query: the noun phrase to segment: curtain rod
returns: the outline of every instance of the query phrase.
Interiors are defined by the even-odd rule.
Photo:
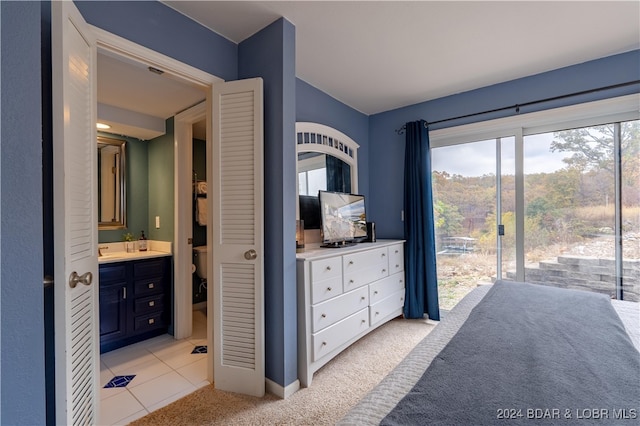
[[[593,93],[605,90],[609,90],[632,85],[639,84],[640,80],[637,80],[629,82],[623,83],[572,93],[528,102],[489,110],[443,119],[431,122],[425,121],[425,127],[435,124],[466,118],[513,109],[515,109],[517,115],[520,111],[520,107],[524,107],[547,102]],[[406,129],[406,125],[404,125],[400,128],[394,131],[399,135],[403,134]]]

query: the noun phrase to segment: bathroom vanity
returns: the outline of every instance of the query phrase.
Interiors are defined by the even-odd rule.
[[[171,253],[150,251],[130,253],[121,257],[114,255],[105,255],[103,259],[99,259],[100,353],[106,352],[159,335],[167,333],[171,320]]]

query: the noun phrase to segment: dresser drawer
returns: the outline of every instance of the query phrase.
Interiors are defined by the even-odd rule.
[[[137,315],[149,313],[157,311],[162,311],[164,308],[164,304],[165,294],[157,294],[149,297],[136,298],[134,302],[134,313]]]
[[[151,276],[158,275],[162,276],[164,274],[164,270],[166,263],[166,258],[164,257],[153,259],[149,259],[135,262],[133,265],[133,275],[134,279]]]
[[[404,289],[404,273],[400,272],[375,282],[369,285],[369,296],[370,304],[374,304],[399,291]]]
[[[148,331],[166,326],[163,316],[163,312],[156,312],[151,314],[139,316],[136,316],[134,322],[134,331],[137,333]]]
[[[404,246],[401,244],[388,247],[389,259],[389,273],[393,274],[404,270]]]
[[[342,345],[359,334],[366,331],[369,327],[368,309],[366,308],[354,314],[315,334],[312,334],[312,344],[313,348],[312,355],[313,361],[318,360]]]
[[[368,307],[369,303],[368,291],[367,287],[362,287],[353,291],[341,295],[316,305],[311,305],[312,325],[312,332],[317,332],[364,308]]]
[[[368,251],[343,256],[343,265],[344,277],[343,288],[345,292],[370,283],[376,281],[389,275],[388,252],[387,248],[384,247]]]
[[[104,264],[99,266],[99,279],[100,283],[114,282],[115,281],[119,282],[126,281],[126,265],[123,263],[116,263],[114,264]]]
[[[134,293],[136,297],[144,296],[149,295],[161,293],[164,291],[163,284],[163,276],[156,276],[145,279],[139,279],[134,282]]]
[[[312,261],[311,264],[311,282],[317,282],[335,279],[341,279],[342,275],[342,264],[341,257],[337,256],[338,257]]]
[[[370,319],[371,326],[374,326],[392,314],[401,315],[403,310],[405,293],[404,289],[397,291],[391,295],[377,303],[373,304],[369,307]]]
[[[388,258],[388,251],[386,247],[375,249],[363,252],[345,255],[343,257],[343,268],[345,275],[362,270],[367,270],[374,266],[379,265],[382,263],[388,265],[387,256]]]
[[[340,256],[332,258],[312,261],[310,265],[311,275],[310,285],[311,287],[311,304],[316,304],[339,295],[343,292],[342,287],[342,261]]]

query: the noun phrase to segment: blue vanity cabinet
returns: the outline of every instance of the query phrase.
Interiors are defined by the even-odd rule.
[[[100,289],[99,293],[100,317],[100,352],[103,353],[159,335],[167,333],[171,319],[170,298],[170,257],[161,257],[104,264],[100,264]]]
[[[101,352],[103,346],[123,339],[126,335],[127,288],[128,288],[126,269],[126,262],[116,263],[100,265],[99,272],[99,280],[100,286],[99,291],[100,313],[99,317],[100,323],[100,336]]]

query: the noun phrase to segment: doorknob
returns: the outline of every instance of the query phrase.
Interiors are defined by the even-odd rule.
[[[80,283],[81,283],[88,286],[92,283],[92,274],[91,272],[87,272],[79,276],[75,270],[74,272],[72,272],[69,278],[69,284],[71,288],[75,288],[79,282]]]
[[[244,253],[244,256],[246,260],[255,260],[257,257],[257,253],[254,249],[250,249]]]

